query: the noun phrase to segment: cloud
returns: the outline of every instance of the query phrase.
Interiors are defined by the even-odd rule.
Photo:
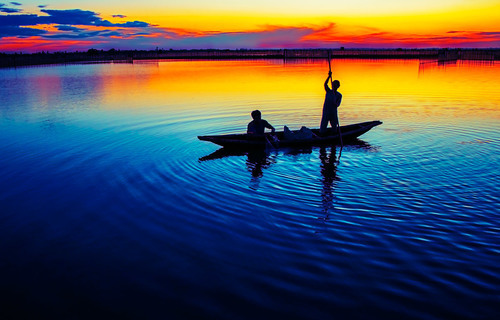
[[[61,31],[67,31],[78,32],[83,30],[80,28],[75,27],[66,25],[59,25],[55,27]]]
[[[128,28],[142,28],[149,27],[150,25],[149,23],[138,21],[134,21],[132,22],[128,22],[120,24],[112,24],[112,26],[116,26]]]
[[[93,31],[91,32],[83,32],[71,34],[58,34],[48,35],[44,36],[44,38],[61,39],[77,39],[92,38],[97,36],[102,32],[100,31]]]
[[[20,15],[4,15],[0,16],[0,27],[9,26],[14,26],[18,27],[23,26],[33,26],[39,24],[43,24],[39,22],[39,16],[32,14],[22,14]]]
[[[50,16],[38,16],[40,23],[47,24],[56,24],[79,25],[97,26],[110,27],[123,27],[127,28],[132,27],[148,27],[149,23],[138,21],[129,22],[123,23],[112,23],[99,17],[98,14],[92,11],[80,10],[81,9],[61,10],[55,10],[43,9],[40,11],[47,14]]]
[[[136,21],[121,23],[112,23],[99,17],[98,14],[92,11],[87,11],[78,9],[66,10],[55,10],[43,9],[40,11],[48,15],[47,16],[35,15],[36,14],[13,15],[8,15],[0,16],[0,26],[4,26],[8,25],[13,26],[42,25],[58,24],[65,25],[80,25],[91,26],[114,27],[134,28],[139,27],[147,27],[151,25],[148,22]]]
[[[499,35],[494,32],[473,32],[452,30],[441,34],[404,34],[379,30],[372,28],[368,29],[360,28],[357,34],[346,34],[337,32],[333,29],[326,33],[319,28],[313,33],[303,38],[301,42],[311,47],[331,46],[334,44],[341,46],[353,48],[367,48],[371,47],[378,48],[418,48],[457,47],[471,48],[476,47],[481,48],[498,46]]]
[[[21,9],[7,8],[6,9],[5,4],[0,3],[0,12],[7,13],[17,13],[22,11]],[[13,4],[12,1],[11,4]]]
[[[38,8],[45,8],[48,6],[46,5],[38,5]]]
[[[22,4],[18,2],[10,2],[10,4],[17,6],[21,6]]]
[[[500,38],[500,32],[480,32],[477,34],[481,35],[492,36],[499,36]]]
[[[25,28],[14,26],[0,26],[0,38],[5,37],[14,37],[25,38],[27,37],[43,35],[47,33],[47,31],[45,30],[36,29],[32,28]],[[1,49],[1,44],[0,47]]]
[[[115,14],[117,15],[112,15],[112,17],[117,18],[126,18],[126,16],[125,15]]]
[[[77,38],[89,38],[98,36],[102,37],[121,36],[126,37],[127,32],[123,29],[146,29],[151,26],[149,23],[141,21],[129,21],[121,23],[113,23],[107,20],[102,19],[96,12],[78,9],[64,10],[56,10],[42,9],[41,12],[45,15],[31,14],[0,15],[0,38],[5,37],[25,37],[31,35],[41,35],[48,38],[66,38],[70,39]],[[56,29],[62,33],[41,31],[35,28],[29,29],[24,27],[31,26],[35,27],[39,25],[57,25]],[[91,28],[121,28],[123,30],[114,32],[99,30],[85,30],[76,26],[85,26]],[[6,9],[4,4],[0,4],[0,11],[5,11]],[[131,33],[137,33],[136,30]],[[148,33],[146,30],[142,33]]]

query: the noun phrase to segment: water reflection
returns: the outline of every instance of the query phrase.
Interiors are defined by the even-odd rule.
[[[331,211],[333,211],[334,207],[334,183],[340,179],[337,175],[337,166],[336,147],[332,146],[328,152],[326,147],[321,147],[319,151],[319,156],[321,164],[320,170],[322,177],[322,190],[321,194],[323,211],[323,219],[327,220]]]
[[[246,156],[245,166],[251,177],[250,183],[251,189],[258,189],[260,181],[264,174],[264,171],[276,163],[278,157],[283,156],[292,156],[308,154],[312,154],[318,152],[321,165],[320,170],[323,184],[322,191],[322,196],[324,219],[326,220],[333,207],[333,191],[335,186],[335,182],[340,180],[337,174],[337,167],[340,162],[342,150],[363,149],[369,151],[376,151],[378,148],[362,140],[358,139],[351,141],[342,148],[336,145],[316,147],[300,148],[289,148],[277,150],[272,150],[267,149],[246,151],[244,150],[221,148],[208,155],[199,158],[199,162],[221,159],[229,157],[238,157]]]
[[[227,149],[225,148],[221,148],[210,154],[206,156],[199,158],[199,161],[203,162],[204,161],[220,159],[227,157],[234,156],[247,156],[246,162],[246,166],[247,170],[251,173],[251,180],[250,184],[253,189],[257,189],[259,186],[260,179],[263,175],[265,169],[269,168],[270,166],[276,162],[275,155],[270,154],[269,150],[264,149],[262,150],[252,150],[248,151]]]
[[[272,164],[276,162],[274,158],[270,157],[268,152],[265,150],[257,150],[248,153],[247,156],[247,162],[246,160],[247,169],[251,172],[252,178],[259,178],[263,176],[263,169],[269,168]]]
[[[218,148],[196,139],[197,134],[223,134],[244,130],[250,110],[262,109],[274,126],[317,127],[320,121],[326,61],[282,65],[269,62],[205,61],[161,62],[157,65],[96,65],[0,70],[0,237],[0,256],[10,258],[0,266],[5,291],[14,293],[5,304],[12,310],[62,310],[58,318],[75,318],[75,295],[88,306],[87,313],[129,314],[134,318],[153,318],[167,309],[174,315],[225,319],[244,309],[257,310],[249,317],[298,318],[329,318],[340,310],[365,310],[367,304],[375,318],[498,318],[498,264],[500,219],[499,146],[500,64],[486,65],[461,64],[431,67],[418,75],[418,61],[367,60],[334,61],[334,72],[344,83],[346,103],[340,114],[341,125],[381,118],[385,125],[362,136],[375,147],[362,142],[344,147],[340,158],[338,146],[303,150],[280,150],[259,154],[223,150],[202,158]],[[94,283],[102,283],[103,293],[95,296]],[[350,319],[367,315],[354,311]]]

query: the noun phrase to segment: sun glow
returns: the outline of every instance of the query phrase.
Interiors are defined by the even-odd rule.
[[[150,106],[172,106],[195,105],[201,109],[211,106],[216,100],[222,105],[238,105],[242,100],[253,101],[264,109],[281,105],[284,110],[293,113],[296,108],[311,108],[311,114],[319,115],[324,97],[323,83],[327,75],[328,61],[296,62],[290,64],[279,61],[246,61],[183,61],[161,62],[155,61],[143,62],[135,66],[132,74],[117,73],[112,77],[103,81],[106,105],[116,105],[118,109],[128,105],[132,108],[143,105]],[[417,60],[348,60],[333,60],[332,69],[335,79],[339,79],[341,83],[340,90],[344,96],[342,107],[344,117],[355,117],[349,110],[368,108],[376,114],[378,106],[389,104],[408,104],[418,109],[419,101],[426,101],[425,105],[432,105],[433,100],[439,101],[443,100],[456,101],[453,105],[455,117],[475,117],[474,106],[460,104],[467,92],[467,101],[477,101],[483,108],[482,113],[494,118],[498,116],[497,107],[500,103],[500,98],[496,89],[500,84],[500,64],[454,63],[443,65],[431,62],[424,63]],[[432,112],[437,115],[446,114],[450,110],[430,110],[426,109],[415,112]],[[131,70],[128,66],[124,65],[123,70]],[[207,98],[211,103],[207,104]]]

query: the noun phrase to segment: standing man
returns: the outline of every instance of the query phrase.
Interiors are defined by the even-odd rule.
[[[337,110],[341,103],[342,98],[342,94],[336,90],[340,87],[340,83],[337,79],[332,82],[333,89],[329,89],[328,83],[332,76],[332,72],[330,70],[328,76],[324,84],[324,87],[326,92],[325,99],[323,107],[322,117],[320,127],[320,133],[325,133],[329,122],[333,129],[338,129],[339,122],[338,119],[338,114]]]

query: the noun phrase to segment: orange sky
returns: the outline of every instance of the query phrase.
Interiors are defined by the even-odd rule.
[[[186,3],[169,0],[120,1],[116,0],[100,1],[49,1],[42,6],[37,2],[29,0],[22,3],[10,2],[0,5],[0,51],[9,52],[65,51],[114,48],[119,49],[194,49],[217,48],[223,49],[252,48],[321,48],[328,47],[365,48],[369,47],[384,48],[415,48],[442,47],[481,48],[500,47],[500,2],[496,0],[423,0],[413,3],[397,0],[360,0],[340,1],[313,0],[265,1],[193,0]]]

